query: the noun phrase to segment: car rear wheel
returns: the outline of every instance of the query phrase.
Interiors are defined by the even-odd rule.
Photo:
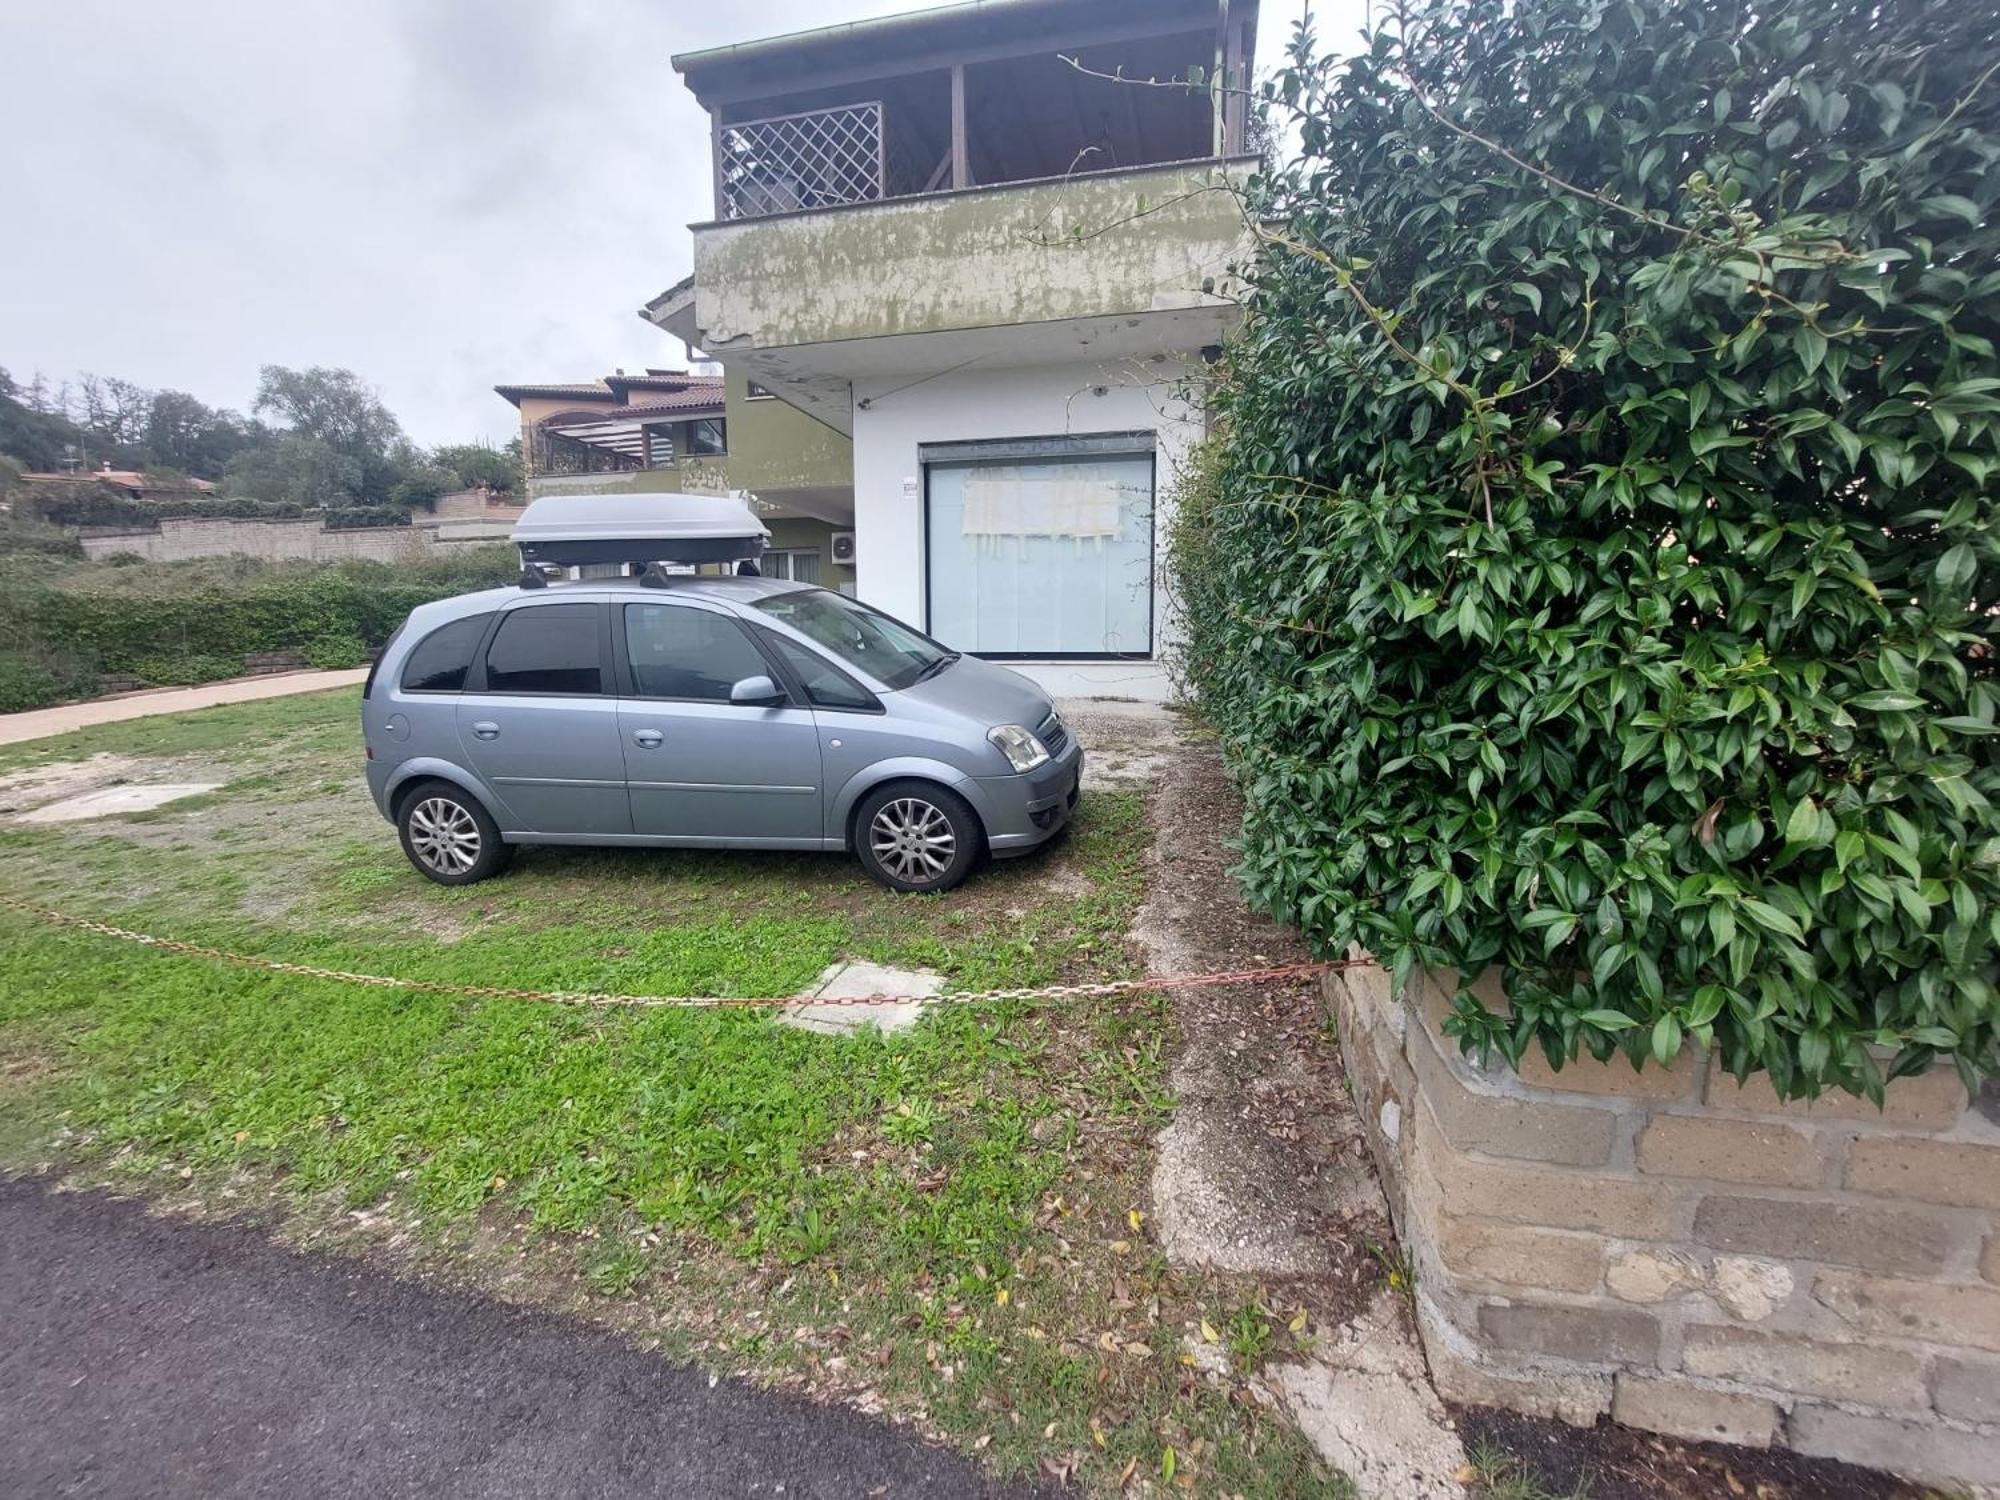
[[[976,866],[984,849],[984,835],[975,814],[965,800],[941,787],[925,782],[894,782],[869,792],[863,800],[856,815],[855,848],[861,863],[872,878],[895,890],[916,893],[940,892],[959,886]]]
[[[427,782],[403,797],[397,821],[403,850],[419,873],[440,884],[455,886],[470,884],[501,872],[511,860],[512,848],[503,841],[496,823],[477,799],[446,782]]]

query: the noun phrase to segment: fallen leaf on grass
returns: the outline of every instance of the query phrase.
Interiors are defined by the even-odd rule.
[[[1208,1320],[1202,1319],[1200,1326],[1202,1336],[1206,1342],[1213,1344],[1220,1342],[1220,1334]]]

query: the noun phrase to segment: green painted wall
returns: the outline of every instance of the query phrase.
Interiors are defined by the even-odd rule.
[[[733,342],[760,348],[1198,307],[1228,300],[1202,290],[1203,279],[1225,280],[1229,264],[1251,249],[1251,237],[1229,183],[1240,184],[1256,163],[1238,159],[1225,163],[1151,168],[701,226],[695,233],[695,281],[703,343],[726,359]]]
[[[851,526],[836,527],[826,522],[810,519],[770,519],[766,523],[771,533],[770,546],[775,549],[815,548],[820,552],[821,585],[830,588],[854,581],[854,569],[832,564],[831,535],[834,530],[852,530]]]
[[[852,447],[850,439],[777,398],[749,400],[747,376],[739,369],[725,369],[725,396],[732,481],[746,489],[778,500],[777,491],[802,488],[852,487]]]

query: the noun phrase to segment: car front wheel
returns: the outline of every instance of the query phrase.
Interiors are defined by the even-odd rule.
[[[470,884],[501,872],[511,860],[512,849],[502,839],[498,826],[477,799],[445,782],[430,782],[416,788],[403,799],[397,821],[403,850],[419,872],[439,884],[456,886]]]
[[[984,850],[983,832],[970,806],[959,796],[939,786],[921,782],[893,782],[872,791],[865,796],[856,816],[855,851],[869,876],[892,889],[914,893],[940,892],[956,887],[972,872]]]

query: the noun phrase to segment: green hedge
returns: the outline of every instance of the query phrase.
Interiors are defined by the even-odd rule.
[[[194,493],[168,498],[140,500],[112,486],[99,483],[81,483],[28,492],[27,501],[50,524],[69,527],[153,527],[168,517],[255,520],[301,519],[318,513],[296,503],[266,501],[244,497]]]
[[[1189,474],[1171,547],[1188,637],[1184,671],[1222,737],[1245,794],[1243,882],[1332,954],[1358,942],[1394,964],[1499,970],[1513,1004],[1503,1015],[1462,991],[1447,1027],[1468,1049],[1665,1060],[1698,1041],[1739,1078],[1762,1068],[1787,1096],[1834,1086],[1878,1096],[1885,1078],[1950,1055],[1970,1078],[1994,1065],[2000,1008],[2000,734],[2000,91],[1990,11],[1895,0],[1778,0],[1752,8],[1693,0],[1420,1],[1343,65],[1297,53],[1273,93],[1298,108],[1299,157],[1257,185],[1252,221],[1275,226],[1255,267],[1245,324],[1217,372],[1216,445]]]
[[[87,664],[88,673],[128,673],[158,685],[207,680],[240,672],[246,654],[297,650],[313,663],[355,665],[386,640],[412,609],[423,602],[509,581],[519,572],[513,549],[497,546],[446,562],[400,565],[357,562],[327,566],[258,564],[245,559],[211,559],[179,564],[92,565],[47,569],[18,560],[0,571],[0,637],[11,644],[0,656],[0,682],[13,680],[16,700],[42,684],[44,702],[75,696],[79,671],[53,675],[34,666],[45,659]]]
[[[408,510],[395,506],[353,506],[330,508],[321,513],[324,526],[329,530],[358,529],[382,527],[409,526],[412,520]]]
[[[270,501],[238,496],[193,493],[153,499],[136,499],[110,485],[81,483],[27,496],[30,507],[50,524],[65,527],[156,527],[161,520],[190,518],[261,521],[320,519],[329,530],[410,525],[408,509],[391,505],[314,508],[294,502]]]

